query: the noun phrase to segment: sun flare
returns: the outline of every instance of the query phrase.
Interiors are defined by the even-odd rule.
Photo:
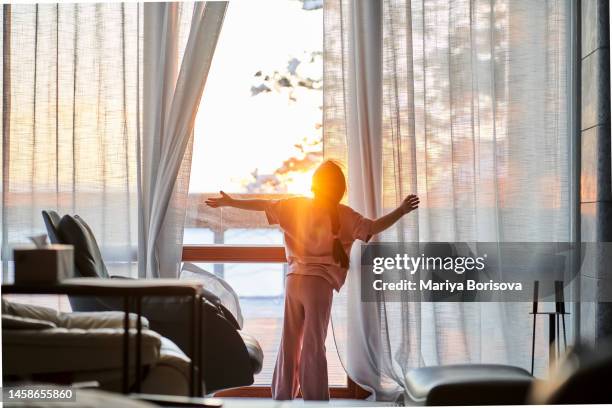
[[[313,168],[306,171],[298,172],[293,173],[285,182],[289,193],[294,194],[310,197],[313,197],[313,193],[311,189],[312,181],[312,177],[314,172],[316,168]]]

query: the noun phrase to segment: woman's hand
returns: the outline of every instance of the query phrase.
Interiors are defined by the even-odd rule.
[[[404,215],[418,208],[419,202],[419,197],[413,194],[406,197],[400,205],[396,209],[389,213],[381,217],[374,220],[371,229],[372,235],[377,234],[387,229],[395,223]]]
[[[233,205],[234,199],[222,191],[220,191],[221,197],[214,197],[208,198],[205,202],[206,205],[213,208],[224,207]]]
[[[405,215],[406,214],[418,208],[419,203],[419,199],[417,195],[413,194],[411,194],[404,199],[400,206],[400,207]]]

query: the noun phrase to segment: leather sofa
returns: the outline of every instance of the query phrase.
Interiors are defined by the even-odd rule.
[[[123,326],[124,313],[119,312],[63,313],[47,308],[10,302],[2,299],[2,365],[4,382],[33,381],[55,383],[68,383],[97,381],[101,390],[116,392],[122,391],[123,372],[122,368]],[[140,391],[147,393],[187,396],[189,391],[190,359],[170,340],[151,330],[148,321],[143,318],[142,351],[143,377]],[[134,386],[136,369],[132,359],[129,371],[130,386]],[[131,327],[136,327],[136,316],[132,314],[130,318]]]
[[[491,364],[467,364],[463,365],[454,365],[423,367],[411,370],[406,375],[406,393],[409,401],[416,404],[439,406],[466,405],[516,405],[525,403],[526,397],[532,384],[533,378],[527,371],[519,367]]]
[[[539,405],[562,404],[612,404],[612,394],[609,385],[612,374],[612,341],[600,341],[597,348],[582,345],[571,349],[564,356],[546,379],[536,379],[522,368],[510,366],[489,364],[451,365],[416,368],[406,373],[406,397],[411,405],[435,405],[439,406],[468,405],[515,405],[530,404]]]
[[[236,387],[250,385],[254,382],[254,375],[261,370],[263,362],[263,351],[255,338],[242,330],[241,324],[213,293],[207,292],[202,305],[202,319],[203,335],[202,350],[204,371],[203,376],[207,392]],[[42,211],[43,217],[51,243],[69,244],[74,246],[76,276],[82,277],[115,278],[108,273],[92,230],[81,217],[66,215],[61,217],[54,211]],[[186,328],[189,323],[188,318],[190,305],[187,299],[156,298],[152,297],[143,299],[142,312],[149,322],[150,328],[173,342],[189,356],[189,340]],[[121,299],[69,297],[72,310],[82,312],[124,310]]]

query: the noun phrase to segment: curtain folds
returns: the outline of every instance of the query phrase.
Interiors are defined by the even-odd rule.
[[[53,208],[61,213],[79,214],[91,225],[101,246],[104,258],[113,274],[146,277],[178,277],[182,251],[182,238],[190,171],[193,125],[226,8],[227,2],[176,2],[172,3],[129,3],[5,5],[2,9],[2,95],[2,249],[3,271],[8,272],[12,245],[27,242],[27,236],[46,233],[40,211]]]
[[[444,0],[430,1],[386,0],[375,2],[332,0],[324,2],[324,156],[344,162],[348,168],[350,205],[370,217],[379,216],[397,206],[404,196],[416,192],[421,198],[421,208],[378,237],[382,241],[402,242],[425,241],[470,242],[571,241],[570,166],[570,85],[568,69],[570,46],[569,1],[487,0]],[[343,364],[351,378],[374,393],[376,399],[395,399],[402,393],[405,373],[411,368],[426,365],[479,362],[512,364],[530,369],[531,322],[527,305],[507,303],[434,303],[387,302],[361,303],[359,270],[351,270],[345,286],[334,302],[333,319],[334,333]],[[546,343],[537,343],[536,375],[546,373]],[[354,248],[352,265],[359,264],[359,248]]]
[[[139,275],[149,277],[178,277],[182,251],[182,241],[191,162],[192,137],[194,122],[227,6],[227,2],[198,2],[194,3],[144,3],[144,78],[143,135],[139,142],[142,166],[139,181],[139,201],[141,210],[139,214]],[[190,24],[181,24],[181,18],[190,18]]]
[[[27,242],[27,236],[46,233],[40,210],[54,209],[61,213],[80,214],[94,230],[109,267],[113,273],[128,275],[136,273],[137,215],[137,164],[135,147],[139,126],[137,114],[140,95],[138,86],[141,34],[141,6],[134,3],[100,3],[96,4],[15,4],[3,6],[2,23],[3,76],[2,81],[3,104],[2,153],[2,249],[3,271],[7,272],[13,244]]]

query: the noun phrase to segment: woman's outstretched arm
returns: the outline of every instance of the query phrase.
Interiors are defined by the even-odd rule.
[[[227,194],[220,190],[221,197],[209,198],[205,201],[206,205],[207,205],[213,208],[224,207],[232,207],[241,209],[245,210],[258,211],[264,211],[270,200],[260,199],[235,199],[231,197]]]
[[[404,199],[400,206],[391,212],[375,220],[372,225],[372,235],[382,232],[390,227],[394,224],[404,215],[418,208],[419,202],[418,196],[414,195],[410,195]]]

